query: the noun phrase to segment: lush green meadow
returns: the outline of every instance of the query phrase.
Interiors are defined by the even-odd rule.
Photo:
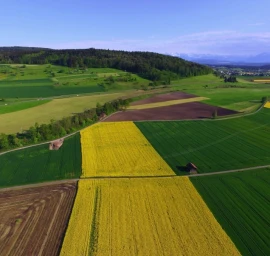
[[[227,174],[201,177],[193,177],[191,180],[210,209],[222,227],[227,233],[240,251],[242,255],[270,255],[270,249],[269,245],[270,237],[270,202],[270,169],[266,169],[262,170],[255,170],[251,171]]]
[[[184,91],[195,95],[209,98],[209,100],[205,100],[205,103],[212,105],[220,106],[226,108],[239,111],[249,112],[259,107],[262,97],[266,96],[270,97],[270,85],[264,86],[260,84],[252,82],[246,81],[245,79],[237,78],[239,83],[224,83],[223,79],[221,79],[211,74],[207,75],[188,78],[183,79],[172,82],[172,88]]]
[[[29,184],[47,181],[64,179],[79,178],[81,174],[81,158],[80,135],[76,134],[75,136],[65,139],[64,143],[60,149],[56,151],[54,150],[49,150],[49,145],[47,144],[33,147],[22,150],[19,150],[0,155],[0,187],[7,187],[11,186]]]
[[[6,105],[4,104],[0,104],[0,114],[4,114],[14,112],[39,106],[44,104],[50,102],[50,100],[35,100],[33,101],[20,102],[10,103],[12,104],[7,103]]]
[[[178,121],[136,122],[137,127],[139,128],[161,156],[162,156],[176,173],[180,175],[186,174],[182,169],[189,161],[197,165],[199,173],[214,172],[258,166],[270,164],[270,109],[263,109],[259,112],[248,116],[223,120],[210,120]]]
[[[89,93],[109,91],[132,89],[136,88],[137,89],[148,85],[149,81],[131,73],[109,68],[98,68],[80,69],[49,65],[0,65],[0,98],[39,98],[52,97],[64,95]]]
[[[61,98],[50,100],[36,101],[37,105],[23,110],[23,106],[28,106],[35,103],[31,102],[13,103],[7,106],[0,106],[0,114],[2,108],[9,110],[17,109],[21,108],[20,111],[13,112],[0,115],[0,133],[15,133],[19,131],[25,130],[32,126],[34,126],[36,122],[40,124],[46,123],[50,123],[51,120],[59,120],[65,117],[73,115],[75,113],[79,113],[84,111],[84,110],[96,107],[96,103],[98,102],[102,104],[115,99],[126,96],[129,97],[133,97],[131,96],[137,93],[133,91],[127,91],[123,92],[113,93],[97,94],[93,94],[81,96],[69,97]],[[40,105],[41,101],[42,102],[48,102],[45,104]],[[142,92],[139,94],[140,96]]]

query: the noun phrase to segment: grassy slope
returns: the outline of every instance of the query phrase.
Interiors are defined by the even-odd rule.
[[[49,123],[51,119],[58,120],[65,116],[69,116],[75,113],[82,112],[86,109],[90,108],[95,107],[97,102],[104,103],[108,101],[112,100],[124,95],[125,94],[119,93],[113,93],[115,94],[92,95],[85,96],[79,97],[74,97],[59,99],[55,99],[46,104],[23,110],[11,113],[0,115],[0,121],[1,125],[0,128],[0,132],[9,133],[14,133],[19,131],[23,129],[27,129],[31,126],[33,126],[36,122],[40,124],[45,123]]]
[[[191,180],[223,228],[227,233],[243,255],[270,255],[270,249],[269,245],[270,235],[270,206],[269,202],[270,196],[270,172],[269,168],[264,170],[250,171],[242,173],[227,174],[209,177],[193,177]]]
[[[238,83],[234,84],[227,83],[225,84],[222,79],[218,78],[211,74],[209,75],[201,76],[183,79],[172,82],[173,88],[186,91],[186,92],[205,97],[210,98],[204,102],[206,103],[219,106],[227,108],[234,110],[247,110],[258,107],[260,103],[252,101],[260,101],[263,96],[270,96],[270,86],[261,86],[260,84],[252,83],[243,79],[237,79],[240,81]],[[240,86],[245,88],[219,88],[225,85]],[[202,86],[209,85],[206,89]]]
[[[0,156],[0,187],[5,187],[36,183],[45,181],[78,178],[81,174],[81,158],[80,139],[80,135],[78,134],[65,140],[61,148],[57,151],[50,151],[48,144],[29,148],[8,153]]]
[[[49,65],[28,65],[24,68],[20,65],[10,66],[0,65],[0,98],[25,98],[50,97],[64,95],[88,93],[116,90],[122,90],[138,88],[142,85],[148,85],[149,81],[141,78],[139,76],[118,70],[114,69],[106,69],[94,68],[83,70],[71,69],[64,67]],[[116,80],[113,84],[106,84],[106,80],[109,76],[113,76]],[[123,79],[129,77],[134,80],[128,81],[118,81],[117,79]],[[104,87],[99,86],[98,84],[104,84]]]
[[[225,120],[195,121],[153,122],[141,122],[135,123],[154,147],[173,169],[177,174],[182,175],[186,173],[181,171],[188,162],[192,162],[196,165],[201,173],[212,172],[236,169],[255,166],[270,164],[270,109],[263,109],[258,113],[250,116]]]

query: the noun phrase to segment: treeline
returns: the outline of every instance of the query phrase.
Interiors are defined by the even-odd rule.
[[[236,76],[231,75],[227,75],[223,73],[222,73],[219,71],[214,71],[213,74],[217,77],[222,78],[220,79],[224,79],[224,82],[227,83],[227,82],[234,83],[238,82],[237,78],[236,77]]]
[[[84,68],[114,68],[138,74],[142,77],[154,81],[166,81],[186,77],[202,75],[208,74],[212,72],[212,69],[206,66],[187,61],[177,57],[148,52],[133,52],[109,50],[102,50],[93,48],[80,50],[56,50],[46,49],[38,50],[38,48],[31,50],[23,48],[19,48],[16,50],[13,48],[7,48],[6,51],[0,51],[0,63],[5,64],[10,64],[14,63],[23,64],[51,64],[71,67]]]
[[[57,121],[52,120],[49,124],[36,124],[25,131],[21,133],[13,134],[8,135],[4,133],[0,134],[0,151],[4,151],[6,150],[24,146],[41,142],[57,139],[81,129],[94,123],[105,117],[110,114],[121,110],[125,110],[129,104],[130,99],[119,99],[109,102],[108,102],[103,105],[97,103],[96,108],[90,109],[85,111],[81,113],[75,114],[74,116],[66,117],[61,120]]]

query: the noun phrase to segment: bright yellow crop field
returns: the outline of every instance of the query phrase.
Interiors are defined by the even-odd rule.
[[[235,246],[216,220],[192,184],[187,177],[177,177],[169,178],[160,178],[116,179],[79,180],[79,190],[62,248],[61,255],[143,255],[216,255],[240,255]]]
[[[264,83],[270,82],[270,79],[257,79],[259,80],[254,80],[254,82],[258,82],[257,83],[259,82]]]
[[[266,108],[270,108],[270,102],[269,101],[263,106]]]
[[[128,107],[128,109],[134,109],[134,110],[154,108],[167,106],[179,104],[183,104],[185,103],[201,101],[209,99],[210,98],[202,97],[193,97],[195,98],[182,99],[176,100],[172,100],[160,102],[144,104],[140,105],[136,105]]]
[[[160,156],[136,126],[133,122],[109,122],[107,123],[98,123],[81,131],[82,163],[82,177],[101,176],[149,176],[172,175],[176,175],[167,164]]]

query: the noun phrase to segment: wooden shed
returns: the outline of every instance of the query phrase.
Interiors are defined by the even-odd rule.
[[[197,170],[198,169],[193,163],[189,162],[186,166],[187,170],[190,174],[197,174],[198,173]]]
[[[61,139],[53,141],[49,144],[49,149],[52,150],[57,150],[63,145],[64,139]]]

